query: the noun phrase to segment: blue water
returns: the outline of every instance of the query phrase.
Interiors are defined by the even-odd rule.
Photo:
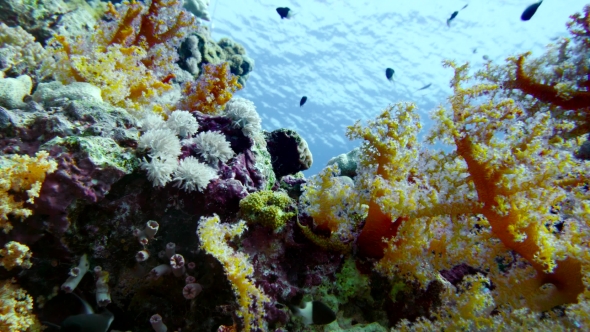
[[[346,152],[360,144],[345,138],[345,128],[358,120],[371,119],[390,103],[409,101],[417,103],[426,131],[431,123],[427,113],[445,101],[451,92],[448,83],[453,71],[441,67],[442,59],[454,59],[460,62],[469,61],[475,69],[482,65],[484,55],[499,63],[507,56],[531,50],[534,56],[542,54],[547,44],[557,37],[567,36],[565,24],[571,14],[581,11],[587,0],[545,0],[531,20],[525,23],[519,19],[523,11],[533,0],[514,0],[439,1],[431,0],[371,0],[367,1],[317,0],[280,1],[264,0],[212,0],[209,8],[212,18],[214,40],[228,36],[244,45],[249,55],[257,62],[246,86],[238,95],[253,101],[263,120],[263,128],[268,131],[283,127],[295,129],[308,141],[314,157],[314,163],[307,175],[316,174],[331,157]],[[290,7],[295,13],[294,18],[282,21],[274,9],[280,6]],[[396,70],[394,83],[386,81],[385,70],[388,66]],[[466,4],[467,8],[461,10],[449,28],[445,23],[452,13]],[[303,94],[309,98],[301,109],[298,102]],[[429,83],[433,84],[428,90],[415,91]]]

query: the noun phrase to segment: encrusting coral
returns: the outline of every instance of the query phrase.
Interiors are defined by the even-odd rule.
[[[267,190],[263,190],[248,195],[240,201],[240,211],[243,218],[250,223],[259,223],[276,231],[280,231],[290,219],[296,216],[296,211],[294,208],[295,203],[285,192]]]

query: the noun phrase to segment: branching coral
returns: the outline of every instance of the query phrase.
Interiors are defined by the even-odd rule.
[[[217,65],[207,64],[203,64],[203,73],[196,82],[186,82],[183,88],[183,92],[185,96],[178,104],[178,108],[193,111],[198,111],[207,114],[219,114],[225,105],[231,98],[233,93],[242,88],[238,81],[238,77],[231,74],[229,66],[226,62]]]
[[[588,59],[590,52],[590,6],[586,6],[583,13],[572,15],[567,25],[572,38],[564,38],[549,46],[546,53],[537,58],[530,58],[530,52],[508,58],[506,65],[498,66],[488,63],[487,68],[476,75],[481,79],[502,86],[504,96],[514,99],[531,113],[549,111],[554,118],[568,119],[576,125],[571,128],[557,128],[555,134],[568,137],[583,135],[590,132],[590,63]]]
[[[368,214],[365,225],[358,239],[358,244],[362,254],[372,257],[382,257],[385,245],[381,239],[393,236],[403,219],[402,215],[394,220],[380,205],[380,200],[393,203],[397,201],[398,206],[410,204],[410,209],[415,202],[408,201],[403,187],[389,188],[388,183],[398,183],[407,181],[409,176],[415,172],[415,161],[417,157],[417,133],[421,127],[417,116],[413,111],[416,105],[410,104],[399,104],[386,110],[376,120],[369,123],[365,128],[358,122],[348,130],[347,135],[350,139],[360,138],[365,140],[362,151],[361,165],[368,169],[374,169],[375,179],[361,178],[361,190],[367,190],[371,198],[368,202]]]
[[[311,177],[303,187],[304,191],[301,197],[301,201],[305,212],[313,218],[314,225],[316,230],[323,234],[329,234],[329,238],[318,242],[319,237],[315,236],[311,236],[312,241],[319,245],[325,244],[332,249],[337,248],[346,251],[358,232],[358,223],[366,214],[366,205],[359,204],[359,194],[353,189],[354,185],[351,179],[343,176],[339,176],[340,172],[338,165],[334,164],[327,167],[316,176]],[[309,235],[310,230],[304,230],[304,234]]]
[[[569,122],[552,118],[548,112],[529,113],[517,106],[513,100],[503,98],[499,86],[491,84],[465,85],[473,79],[468,74],[468,65],[460,66],[448,61],[445,66],[454,68],[455,75],[451,82],[455,94],[450,98],[451,110],[441,107],[434,114],[437,125],[428,138],[431,143],[440,142],[454,144],[453,152],[432,152],[418,147],[416,137],[419,126],[412,105],[400,105],[388,109],[366,128],[356,125],[349,129],[349,136],[365,139],[358,191],[369,191],[369,215],[358,242],[361,250],[377,252],[380,247],[367,239],[379,244],[382,237],[391,238],[377,268],[385,273],[406,276],[425,285],[436,277],[438,271],[463,262],[486,271],[496,288],[492,293],[497,303],[520,307],[522,298],[529,308],[545,310],[564,303],[575,303],[588,286],[583,283],[582,267],[589,263],[587,255],[580,254],[587,250],[590,233],[586,211],[588,196],[585,186],[590,164],[574,159],[573,152],[577,147],[577,141],[560,139],[553,135],[555,128],[567,127]],[[557,214],[552,207],[567,206],[567,213]],[[519,254],[515,260],[511,253]]]
[[[62,36],[57,36],[48,42],[53,48],[55,62],[45,64],[45,71],[64,83],[74,81],[91,83],[101,88],[103,98],[113,104],[134,111],[139,111],[146,107],[158,112],[164,112],[170,105],[151,105],[155,98],[172,89],[170,81],[173,77],[174,65],[178,58],[176,50],[184,36],[195,28],[195,19],[182,8],[182,2],[175,0],[151,0],[144,4],[135,1],[125,2],[117,10],[110,2],[107,16],[111,21],[103,21],[95,34],[87,37],[79,37],[74,40],[68,40]]]
[[[26,203],[34,204],[34,199],[39,196],[39,192],[47,174],[51,173],[57,169],[57,164],[55,161],[48,159],[49,155],[46,151],[40,151],[33,158],[26,155],[20,155],[4,156],[0,157],[0,227],[7,234],[13,227],[9,220],[8,214],[23,219],[31,215],[32,211],[24,206],[25,201],[18,198],[27,197]]]
[[[264,304],[271,301],[254,283],[253,278],[254,267],[248,260],[248,256],[241,252],[236,251],[226,243],[227,241],[242,234],[247,228],[245,222],[241,221],[235,225],[222,224],[218,216],[214,215],[213,217],[207,218],[201,218],[197,231],[201,244],[201,248],[219,260],[222,265],[236,295],[239,307],[237,313],[239,317],[243,319],[243,326],[245,331],[265,330],[264,311]]]

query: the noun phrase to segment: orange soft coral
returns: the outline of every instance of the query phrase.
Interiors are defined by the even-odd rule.
[[[231,74],[229,65],[225,62],[218,65],[207,64],[203,65],[203,73],[197,81],[185,83],[183,90],[185,97],[178,105],[179,109],[191,111],[198,111],[207,114],[219,114],[223,107],[231,98],[233,93],[242,88],[238,81],[238,77]]]
[[[388,182],[406,179],[408,175],[413,173],[411,160],[416,158],[417,133],[421,126],[416,115],[412,111],[416,106],[412,104],[390,106],[375,121],[371,121],[367,127],[363,127],[359,121],[348,129],[347,136],[352,139],[360,138],[365,140],[362,162],[367,167],[376,166],[376,181],[371,185],[367,187],[371,197],[367,203],[368,207],[368,216],[357,242],[360,252],[367,257],[379,258],[383,257],[383,253],[386,246],[382,239],[388,239],[394,236],[401,222],[406,218],[402,216],[392,216],[382,209],[380,201],[391,194],[388,188],[382,185]],[[404,112],[400,112],[403,107]]]

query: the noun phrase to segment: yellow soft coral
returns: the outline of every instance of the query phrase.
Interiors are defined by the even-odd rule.
[[[25,290],[19,288],[8,280],[0,280],[0,331],[29,332],[38,331],[42,330],[41,326],[33,312],[33,300],[31,296],[27,294]]]
[[[15,199],[15,194],[25,194],[29,197],[26,202],[31,204],[34,202],[34,198],[39,196],[39,192],[46,175],[56,170],[57,166],[56,162],[48,159],[49,155],[46,151],[40,151],[33,157],[26,155],[20,155],[4,156],[0,157],[0,198],[0,227],[7,234],[13,227],[8,218],[9,214],[22,219],[26,218],[33,213],[30,209],[23,207],[25,202],[21,200]]]
[[[4,248],[0,249],[0,266],[4,266],[6,270],[10,271],[15,267],[19,266],[23,268],[28,269],[32,266],[30,259],[32,255],[28,246],[15,241],[11,241],[5,244]]]
[[[237,312],[238,316],[243,319],[244,330],[249,331],[259,329],[265,330],[264,311],[264,304],[271,301],[267,295],[255,285],[252,279],[254,268],[248,260],[248,255],[236,251],[226,243],[227,241],[242,234],[247,228],[245,220],[233,225],[227,224],[222,224],[218,216],[214,215],[213,217],[207,218],[204,217],[200,220],[197,232],[201,243],[201,248],[221,262],[225,271],[227,277],[231,284],[237,298],[239,308]]]
[[[173,88],[170,81],[174,76],[175,64],[178,59],[177,49],[182,38],[196,28],[195,18],[182,8],[182,1],[174,0],[152,0],[147,2],[125,1],[117,10],[110,2],[107,14],[110,21],[103,21],[94,34],[69,40],[62,36],[56,36],[48,42],[56,62],[45,64],[45,71],[64,83],[76,82],[88,82],[101,88],[103,99],[113,104],[134,112],[140,112],[149,109],[156,112],[164,112],[173,106],[154,103],[155,99]]]
[[[197,82],[186,82],[182,90],[186,97],[182,99],[178,105],[178,108],[193,111],[198,111],[207,114],[219,114],[226,104],[231,98],[234,92],[243,88],[238,82],[238,77],[232,74],[228,63],[222,63],[217,65],[209,64],[203,65],[203,73]]]
[[[317,175],[310,178],[305,185],[301,200],[305,212],[312,217],[315,231],[330,236],[326,237],[315,234],[308,228],[301,226],[304,234],[314,243],[330,250],[348,251],[358,231],[358,223],[366,214],[366,205],[361,204],[359,196],[353,188],[354,184],[350,178],[340,176],[340,171],[337,164],[329,165]]]
[[[446,62],[456,72],[451,84],[454,90],[449,109],[441,107],[433,113],[437,124],[427,140],[433,144],[442,142],[454,145],[453,151],[432,151],[420,148],[415,140],[419,126],[414,123],[413,107],[402,105],[388,109],[365,129],[358,124],[350,129],[349,136],[365,138],[357,191],[369,193],[370,208],[365,227],[372,232],[371,241],[358,241],[359,247],[379,248],[382,238],[389,239],[377,269],[393,277],[402,275],[425,286],[437,276],[439,271],[463,263],[485,270],[496,287],[492,293],[498,304],[518,307],[524,305],[533,310],[547,310],[557,305],[577,302],[579,296],[590,286],[583,281],[589,278],[581,272],[590,265],[590,257],[586,254],[590,240],[590,227],[586,212],[589,199],[585,185],[589,180],[590,163],[574,159],[573,155],[579,141],[556,138],[553,130],[565,121],[552,118],[548,112],[529,113],[509,99],[499,98],[499,86],[492,84],[465,84],[473,80],[468,74],[468,67]],[[562,213],[557,213],[551,206],[562,206]]]
[[[392,331],[514,331],[550,331],[575,330],[580,327],[575,320],[571,320],[556,312],[551,311],[546,313],[546,317],[526,309],[512,310],[504,307],[496,309],[494,300],[489,289],[489,280],[481,275],[467,275],[456,291],[454,287],[449,287],[441,295],[444,304],[438,312],[434,313],[433,321],[423,318],[415,322],[404,320]],[[491,314],[495,308],[496,312]]]

